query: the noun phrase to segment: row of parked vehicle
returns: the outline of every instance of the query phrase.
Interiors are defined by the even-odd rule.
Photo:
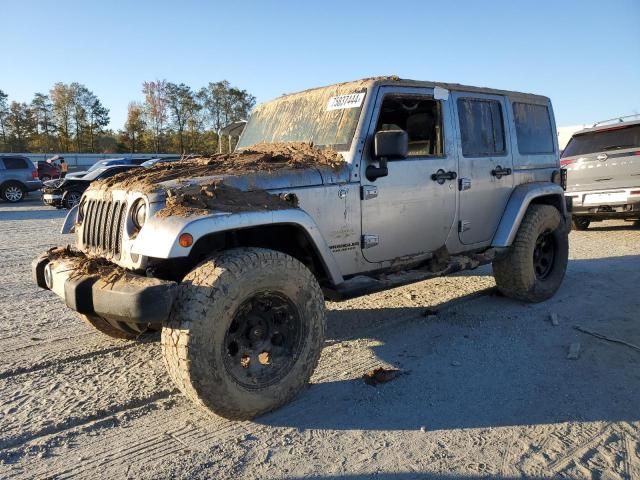
[[[136,158],[118,158],[101,160],[93,165],[87,170],[69,173],[62,179],[60,170],[56,165],[43,161],[39,161],[34,164],[28,157],[16,155],[0,155],[0,197],[5,201],[12,203],[21,202],[29,192],[41,191],[43,203],[60,208],[72,208],[80,199],[82,194],[92,181],[109,177],[131,168],[148,167],[158,163],[180,160],[180,156]]]
[[[42,191],[42,199],[45,204],[58,208],[65,208],[69,209],[78,204],[83,193],[93,181],[105,179],[131,169],[150,167],[158,163],[170,162],[180,160],[180,155],[160,158],[120,158],[98,161],[87,170],[67,174],[65,178],[45,182]]]

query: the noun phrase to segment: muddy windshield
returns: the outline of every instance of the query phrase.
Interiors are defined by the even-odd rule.
[[[364,88],[356,89],[338,85],[285,96],[258,106],[250,118],[239,141],[237,148],[242,149],[258,143],[305,142],[321,148],[330,148],[340,151],[349,150],[358,122],[366,93]]]

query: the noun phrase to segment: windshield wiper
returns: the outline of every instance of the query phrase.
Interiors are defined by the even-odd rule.
[[[632,144],[624,144],[622,145],[612,145],[606,146],[601,149],[601,151],[612,150],[616,149],[631,148],[635,146]]]

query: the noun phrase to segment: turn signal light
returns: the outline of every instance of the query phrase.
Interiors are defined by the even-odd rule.
[[[184,233],[179,236],[179,245],[182,247],[187,248],[193,245],[193,238],[191,234],[187,233]]]

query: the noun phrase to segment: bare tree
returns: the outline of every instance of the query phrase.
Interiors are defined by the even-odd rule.
[[[7,147],[6,118],[9,113],[8,96],[4,91],[0,90],[0,130],[2,135],[3,145],[2,151],[3,149],[4,151]]]
[[[138,145],[146,127],[144,119],[144,108],[140,103],[132,102],[128,106],[127,119],[125,123],[125,131],[130,147],[130,152],[135,153],[138,148]]]
[[[151,127],[155,150],[159,153],[163,151],[162,139],[167,121],[167,94],[166,90],[167,82],[164,80],[156,80],[158,81],[146,82],[143,83],[143,92],[145,96],[145,112],[149,126]]]

